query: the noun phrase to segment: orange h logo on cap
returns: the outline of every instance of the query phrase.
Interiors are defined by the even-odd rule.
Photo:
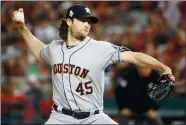
[[[87,7],[85,8],[86,12],[86,13],[90,13],[90,9]]]

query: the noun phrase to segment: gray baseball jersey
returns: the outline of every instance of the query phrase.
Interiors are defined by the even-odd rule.
[[[51,65],[52,69],[53,96],[53,100],[56,105],[60,106],[77,111],[93,111],[98,109],[103,110],[103,104],[104,82],[104,70],[109,64],[120,61],[120,47],[105,41],[97,41],[87,36],[86,38],[73,48],[68,49],[66,43],[61,40],[53,40],[50,44],[45,46],[41,51],[40,55],[42,59],[43,59]]]

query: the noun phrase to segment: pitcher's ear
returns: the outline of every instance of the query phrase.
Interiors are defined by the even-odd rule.
[[[73,20],[69,18],[67,18],[66,21],[67,25],[70,26],[72,25]]]

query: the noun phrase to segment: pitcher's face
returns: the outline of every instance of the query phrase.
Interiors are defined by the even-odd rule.
[[[69,27],[72,37],[73,37],[80,40],[84,39],[89,33],[91,27],[91,23],[90,19],[82,19],[84,18],[80,19],[74,18],[72,21],[71,25]]]

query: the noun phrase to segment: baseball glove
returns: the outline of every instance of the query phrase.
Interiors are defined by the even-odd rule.
[[[149,90],[148,89],[148,94],[151,99],[155,101],[158,105],[162,104],[165,100],[169,98],[172,90],[173,90],[174,86],[173,83],[175,79],[173,75],[169,74],[162,74],[164,75],[160,76],[156,83],[155,82]]]

